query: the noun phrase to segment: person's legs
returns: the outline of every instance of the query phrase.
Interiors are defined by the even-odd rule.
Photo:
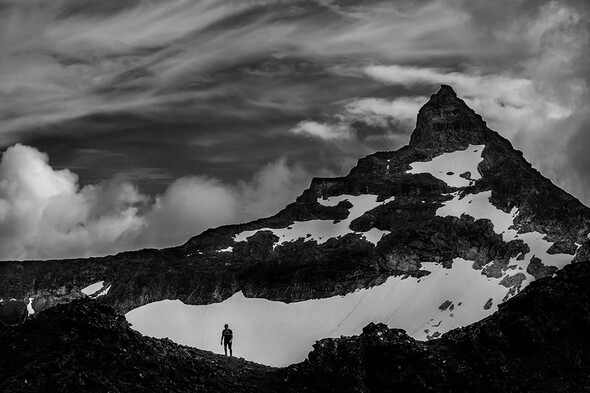
[[[228,342],[226,341],[224,341],[224,351],[226,356],[227,356]],[[231,354],[231,349],[230,352]]]
[[[229,349],[230,353],[230,357],[234,356],[233,355],[232,348],[232,343],[231,340],[228,344]]]

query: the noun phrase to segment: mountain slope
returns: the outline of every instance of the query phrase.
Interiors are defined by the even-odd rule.
[[[470,326],[449,332],[439,339],[426,342],[416,341],[400,330],[372,324],[366,327],[359,337],[322,340],[314,346],[314,351],[304,363],[291,367],[290,391],[345,392],[350,391],[399,392],[587,392],[590,388],[590,265],[586,261],[567,266],[554,277],[547,277],[534,282],[519,295],[503,304],[495,314]],[[310,380],[319,383],[309,390]]]
[[[533,283],[518,295],[500,306],[499,312],[468,327],[451,331],[441,338],[425,342],[415,341],[401,330],[373,324],[367,325],[360,336],[320,340],[304,362],[280,370],[177,345],[168,340],[159,340],[142,336],[130,328],[126,320],[111,309],[92,300],[79,300],[42,312],[39,317],[20,326],[0,329],[0,389],[4,392],[33,392],[50,391],[73,392],[173,391],[228,392],[440,392],[586,392],[590,382],[590,264],[586,261],[567,266],[554,277],[546,277]]]
[[[122,253],[111,257],[77,260],[0,263],[0,313],[14,320],[61,302],[84,296],[81,289],[102,280],[107,293],[99,299],[128,314],[137,329],[149,335],[173,337],[176,341],[208,349],[223,319],[239,322],[240,337],[252,347],[242,352],[253,360],[272,332],[279,331],[290,339],[281,341],[276,358],[256,360],[281,365],[302,360],[317,338],[356,334],[369,320],[403,328],[415,338],[435,337],[451,329],[481,320],[535,279],[551,275],[571,261],[587,257],[590,210],[537,172],[509,142],[491,129],[446,85],[421,109],[409,145],[397,151],[376,153],[360,160],[346,177],[314,179],[309,189],[277,215],[249,223],[210,229],[177,248]],[[305,323],[307,336],[297,327],[302,315],[319,315]],[[152,303],[173,298],[189,305],[220,304],[186,308],[179,303]],[[298,302],[284,306],[280,302]]]

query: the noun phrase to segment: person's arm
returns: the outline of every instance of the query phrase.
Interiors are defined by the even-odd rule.
[[[220,344],[223,345],[223,341],[224,335],[223,337],[223,332],[222,330],[221,340]]]

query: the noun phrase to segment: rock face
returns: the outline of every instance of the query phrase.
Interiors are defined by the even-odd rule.
[[[489,142],[493,137],[482,118],[472,110],[461,100],[457,96],[451,86],[443,85],[439,91],[425,106],[420,109],[416,129],[411,136],[410,146],[422,148],[453,151],[466,149],[469,144],[481,145]]]
[[[590,381],[590,264],[586,261],[567,266],[553,277],[541,278],[502,305],[494,315],[470,326],[452,331],[435,340],[424,342],[414,340],[402,330],[389,328],[381,324],[369,324],[359,336],[319,341],[304,362],[285,368],[277,369],[178,345],[169,341],[145,337],[131,329],[127,321],[112,309],[93,300],[79,300],[44,311],[38,317],[19,326],[0,328],[0,390],[6,393],[55,391],[66,392],[125,392],[129,391],[222,392],[418,392],[478,393],[485,392],[587,392]]]
[[[210,229],[175,248],[128,252],[109,257],[58,261],[0,262],[0,300],[14,298],[38,312],[51,306],[84,296],[81,289],[97,281],[104,281],[111,291],[100,299],[122,313],[161,299],[178,299],[187,304],[206,304],[223,301],[240,290],[247,296],[290,302],[341,295],[384,283],[389,277],[411,277],[417,279],[416,294],[440,266],[452,272],[460,261],[467,260],[478,273],[490,279],[478,292],[491,292],[480,304],[471,306],[486,312],[475,319],[491,314],[499,304],[517,293],[536,278],[551,275],[573,260],[580,260],[589,254],[590,210],[536,171],[508,141],[495,132],[447,86],[443,86],[420,111],[409,145],[393,152],[378,152],[360,160],[347,176],[338,178],[316,178],[297,200],[274,216],[243,224]],[[460,324],[448,322],[465,310],[465,305],[452,313],[427,317],[415,335],[432,337]],[[8,309],[3,301],[0,305],[0,316],[5,323],[14,323],[25,317],[22,306]],[[452,298],[435,299],[436,307],[447,299],[458,305],[474,297],[467,292]]]

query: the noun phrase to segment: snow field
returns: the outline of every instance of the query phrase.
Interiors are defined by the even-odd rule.
[[[435,263],[425,263],[422,269],[430,271],[429,275],[419,278],[391,277],[382,285],[341,296],[290,303],[254,298],[246,298],[240,291],[221,303],[200,306],[186,305],[178,300],[166,300],[145,305],[127,313],[126,317],[136,330],[146,335],[160,338],[167,337],[178,343],[222,354],[222,348],[219,344],[223,324],[228,323],[234,332],[234,354],[256,362],[276,366],[283,366],[299,362],[305,359],[315,341],[321,338],[360,334],[364,326],[371,322],[382,322],[391,327],[403,328],[414,338],[423,340],[437,332],[442,333],[460,326],[468,325],[493,313],[509,290],[499,284],[500,279],[488,278],[472,268],[472,262],[456,258],[452,269],[446,269]],[[454,303],[454,310],[440,310],[439,306],[448,300]],[[485,311],[483,307],[489,298],[493,298],[493,307]]]
[[[477,169],[478,164],[483,160],[482,153],[486,145],[469,145],[466,150],[448,153],[444,153],[434,158],[430,161],[422,162],[415,162],[410,165],[412,169],[406,172],[411,174],[428,173],[445,182],[452,187],[466,187],[472,184],[476,180],[482,178]],[[459,176],[466,172],[470,172],[470,176],[471,180]]]
[[[82,289],[81,288],[81,292],[85,294],[87,296],[94,297],[98,297],[106,295],[109,291],[111,287],[110,285],[107,287],[104,286],[104,281],[101,281],[94,283]]]
[[[467,214],[477,219],[490,219],[494,226],[495,233],[502,235],[502,239],[507,242],[518,239],[522,240],[529,246],[530,251],[526,256],[528,260],[534,256],[542,260],[543,264],[549,266],[555,266],[560,269],[571,262],[574,256],[567,254],[550,254],[546,251],[554,244],[544,239],[545,235],[539,232],[519,233],[514,229],[510,229],[514,222],[514,218],[518,215],[518,210],[515,208],[509,213],[504,212],[490,203],[491,191],[487,191],[476,194],[469,194],[460,199],[460,193],[456,192],[453,199],[446,202],[441,208],[437,209],[436,215],[443,217],[446,216],[454,216],[459,217],[463,214]]]
[[[377,202],[377,196],[364,194],[359,196],[344,195],[317,200],[319,203],[325,206],[336,206],[340,201],[348,200],[353,206],[350,208],[348,217],[340,222],[335,222],[332,220],[320,220],[296,221],[291,225],[286,228],[275,229],[271,228],[265,228],[238,233],[233,238],[234,242],[246,241],[251,236],[260,231],[270,231],[279,237],[279,241],[273,245],[275,247],[283,243],[293,241],[302,238],[309,240],[314,240],[319,244],[325,243],[328,239],[343,236],[349,233],[355,233],[349,227],[351,222],[365,213],[379,206],[394,201],[394,196],[382,202]],[[389,231],[383,231],[372,227],[368,232],[360,232],[366,240],[376,245],[383,235],[389,233]]]
[[[104,281],[101,281],[94,283],[82,289],[81,288],[81,292],[88,296],[92,295],[98,291],[98,290],[102,289],[104,285]]]
[[[199,306],[187,305],[178,300],[166,300],[145,305],[127,313],[125,318],[142,334],[160,338],[167,337],[178,343],[220,353],[224,351],[219,343],[223,324],[228,323],[234,332],[234,354],[256,362],[276,366],[284,366],[304,360],[315,342],[322,338],[361,334],[363,326],[371,322],[382,322],[392,327],[405,329],[412,337],[422,340],[439,335],[455,328],[468,325],[487,317],[497,310],[497,306],[511,296],[510,289],[500,284],[502,279],[521,273],[525,276],[521,289],[535,279],[525,271],[533,255],[540,258],[543,264],[560,268],[569,263],[573,257],[566,254],[547,254],[551,243],[543,239],[545,235],[535,232],[520,234],[511,228],[519,211],[515,208],[508,214],[490,204],[491,191],[461,197],[459,191],[435,213],[439,216],[460,216],[465,213],[477,219],[491,219],[496,232],[506,241],[521,239],[531,248],[524,260],[511,259],[504,275],[499,278],[491,278],[472,268],[474,262],[456,258],[451,269],[445,269],[439,263],[423,262],[422,269],[431,273],[423,277],[391,277],[382,285],[341,296],[290,303],[286,303],[257,298],[246,298],[240,291],[221,303]],[[348,218],[339,222],[328,220],[298,221],[286,228],[276,229],[266,228],[239,233],[233,237],[236,242],[244,241],[258,231],[269,230],[280,238],[276,245],[302,238],[314,240],[320,243],[353,232],[349,227],[352,221],[366,212],[393,199],[378,203],[374,195],[343,195],[317,201],[324,206],[334,206],[346,199],[352,204]],[[481,177],[476,167],[482,160],[483,145],[470,145],[466,150],[443,154],[427,162],[412,162],[410,173],[429,173],[454,187],[466,187]],[[362,236],[376,245],[385,232],[373,228]],[[464,172],[471,172],[470,180],[459,177]],[[232,252],[230,247],[218,252]]]
[[[33,303],[34,298],[30,297],[28,299],[27,307],[27,311],[29,316],[33,315],[35,312],[32,306],[32,301]]]

